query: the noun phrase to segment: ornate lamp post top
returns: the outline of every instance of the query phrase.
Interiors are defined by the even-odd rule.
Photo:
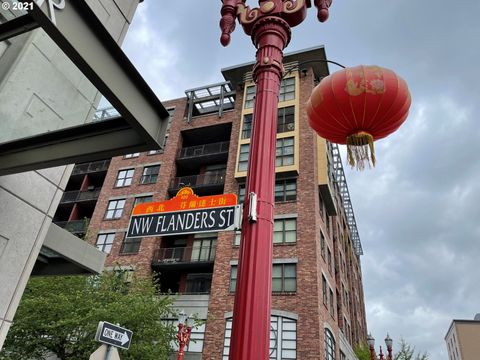
[[[222,33],[220,41],[223,46],[227,46],[230,41],[230,34],[235,30],[235,17],[237,17],[244,30],[247,35],[251,35],[254,25],[258,19],[267,16],[276,16],[286,21],[291,28],[301,23],[306,18],[306,9],[311,7],[311,0],[258,0],[259,6],[255,8],[251,8],[245,4],[247,0],[223,0],[221,12],[222,17],[220,22],[220,26]],[[314,4],[317,8],[317,18],[322,22],[327,21],[329,14],[329,8],[332,4],[332,0],[314,0]]]

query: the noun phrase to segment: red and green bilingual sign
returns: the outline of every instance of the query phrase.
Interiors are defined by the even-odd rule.
[[[239,226],[241,210],[237,200],[237,194],[226,194],[207,196],[202,197],[195,195],[192,189],[188,187],[184,187],[178,191],[175,197],[169,200],[159,202],[143,203],[136,205],[132,213],[127,235],[129,237],[162,236],[195,233],[236,230]]]

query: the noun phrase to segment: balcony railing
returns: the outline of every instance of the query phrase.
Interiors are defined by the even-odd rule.
[[[101,189],[102,188],[98,188],[93,190],[87,191],[70,191],[64,192],[63,197],[62,195],[61,203],[76,202],[86,201],[90,201],[98,199]]]
[[[229,147],[229,142],[228,141],[224,142],[221,142],[206,144],[195,146],[187,147],[180,149],[177,158],[180,159],[185,159],[198,157],[208,155],[212,155],[224,153],[228,153]]]
[[[72,172],[72,175],[84,174],[88,173],[104,171],[108,170],[108,168],[110,164],[110,159],[106,160],[80,164],[76,164]]]
[[[74,234],[85,233],[88,227],[88,226],[90,219],[84,219],[80,220],[75,220],[59,222],[54,222],[57,226],[61,227],[70,232]]]
[[[216,246],[203,246],[201,247],[183,247],[165,248],[157,249],[154,255],[153,260],[154,263],[184,263],[207,262],[214,262],[215,256]]]
[[[216,185],[220,185],[224,184],[225,180],[225,170],[220,170],[213,172],[208,172],[204,174],[179,177],[172,179],[170,185],[170,189],[177,189],[182,186],[199,187]]]

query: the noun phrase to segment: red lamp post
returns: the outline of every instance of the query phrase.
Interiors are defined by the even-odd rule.
[[[376,360],[375,357],[375,349],[374,351],[375,340],[370,333],[367,337],[367,342],[369,346],[370,354],[370,359],[372,360]]]
[[[222,32],[220,40],[223,46],[228,45],[237,17],[245,33],[250,36],[256,48],[256,63],[253,69],[253,78],[256,84],[256,93],[254,111],[254,125],[251,140],[245,201],[236,290],[229,360],[264,360],[269,358],[269,350],[272,276],[274,196],[275,170],[276,125],[279,89],[283,71],[283,50],[289,43],[291,36],[291,27],[299,25],[304,19],[311,0],[259,0],[259,7],[251,9],[245,5],[246,0],[223,0],[220,25]],[[333,0],[313,0],[318,10],[319,21],[325,21],[328,17],[328,9]]]
[[[374,347],[375,345],[375,340],[370,333],[367,337],[367,342],[369,346],[370,354],[370,359],[373,360],[377,360]],[[387,348],[388,354],[386,360],[391,360],[393,359],[392,354],[392,347],[393,341],[390,337],[388,333],[387,332],[387,336],[385,339],[385,343]],[[379,360],[384,360],[384,356],[381,345],[380,347],[379,356]]]
[[[177,339],[179,343],[178,360],[183,360],[184,351],[184,347],[189,344],[192,327],[190,322],[191,318],[186,316],[186,314],[182,311],[179,315],[179,322],[178,326]]]

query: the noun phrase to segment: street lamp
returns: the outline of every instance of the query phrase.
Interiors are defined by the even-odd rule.
[[[182,360],[184,353],[184,347],[189,344],[192,327],[192,322],[193,318],[191,316],[187,316],[183,310],[179,314],[179,321],[178,326],[177,339],[179,343],[178,360]]]
[[[369,346],[370,354],[370,359],[373,360],[377,360],[374,347],[375,347],[375,340],[370,333],[367,337],[367,342]],[[393,341],[390,337],[388,333],[387,332],[387,336],[385,339],[385,343],[387,348],[388,354],[387,359],[385,360],[392,360],[392,347]],[[383,355],[382,347],[380,345],[379,358],[380,360],[384,360],[384,353]]]

